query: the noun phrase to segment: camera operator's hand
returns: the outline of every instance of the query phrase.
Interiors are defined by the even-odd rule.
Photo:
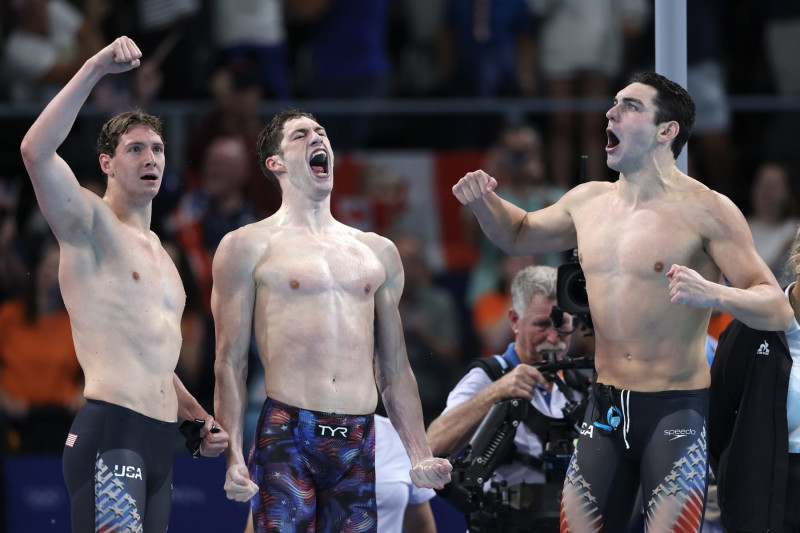
[[[495,190],[497,186],[497,181],[492,177],[482,170],[479,170],[468,173],[457,182],[452,189],[453,193],[462,204],[466,205],[474,201]]]
[[[546,386],[547,382],[546,378],[535,367],[524,364],[519,364],[510,372],[495,382],[490,386],[495,388],[495,393],[498,401],[513,398],[524,398],[528,400],[532,399],[536,385],[539,384]]]

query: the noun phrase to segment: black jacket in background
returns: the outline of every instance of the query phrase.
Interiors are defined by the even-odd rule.
[[[788,463],[787,393],[792,362],[784,332],[768,332],[753,330],[735,319],[721,334],[711,369],[710,403],[708,420],[709,436],[709,459],[717,478],[719,503],[722,513],[721,522],[724,527],[741,531],[782,531],[785,500],[786,476]]]

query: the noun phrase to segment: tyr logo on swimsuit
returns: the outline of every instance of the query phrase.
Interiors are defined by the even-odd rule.
[[[331,426],[319,424],[316,426],[318,435],[322,437],[332,437],[347,438],[348,434],[348,428],[344,426]]]

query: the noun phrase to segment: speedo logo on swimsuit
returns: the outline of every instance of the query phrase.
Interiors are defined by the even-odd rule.
[[[331,426],[327,425],[317,424],[316,429],[317,435],[324,437],[329,437],[348,438],[348,427],[344,426]]]
[[[695,435],[696,431],[693,429],[668,429],[664,431],[664,435],[668,437],[673,437],[669,439],[671,441],[680,438],[688,436]]]

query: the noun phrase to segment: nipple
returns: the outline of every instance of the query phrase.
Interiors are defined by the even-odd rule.
[[[140,276],[138,272],[134,271],[132,273],[132,279],[136,281],[138,281],[140,278]]]
[[[289,284],[292,289],[296,289],[299,288],[300,284],[297,280],[291,279],[293,280],[290,280]]]
[[[660,261],[655,263],[653,268],[655,272],[662,272],[664,267],[664,264]]]
[[[365,294],[369,294],[371,290],[371,284],[366,284],[364,288],[364,290]]]

